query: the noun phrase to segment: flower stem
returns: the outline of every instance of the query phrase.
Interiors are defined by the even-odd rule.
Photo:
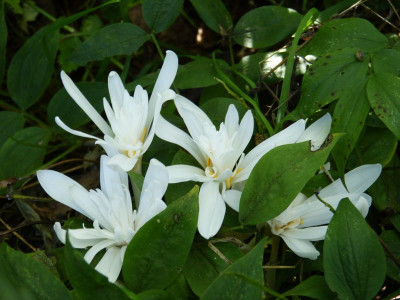
[[[271,239],[271,254],[269,262],[270,265],[274,265],[277,261],[279,250],[279,245],[280,241],[279,237],[275,236],[274,235]],[[266,287],[267,285],[270,289],[274,289],[276,276],[276,269],[271,268],[266,270],[266,275],[265,279]]]
[[[154,34],[152,34],[154,33],[150,34],[150,36],[154,44],[155,45],[158,52],[162,60],[164,60],[164,58],[165,58],[163,53],[156,38]]]

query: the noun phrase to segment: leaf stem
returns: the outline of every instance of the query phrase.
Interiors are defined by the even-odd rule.
[[[164,61],[164,57],[165,58],[163,53],[157,40],[154,34],[152,33],[151,32],[150,36],[154,44],[155,45],[158,52],[162,60]]]

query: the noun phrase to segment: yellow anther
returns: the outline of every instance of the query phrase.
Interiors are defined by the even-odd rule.
[[[147,131],[147,129],[145,126],[144,129],[140,138],[140,140],[143,144],[145,137],[145,135]]]
[[[207,167],[211,167],[212,166],[212,162],[209,156],[207,159]]]

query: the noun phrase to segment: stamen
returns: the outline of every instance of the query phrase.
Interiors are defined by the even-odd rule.
[[[144,141],[147,130],[147,129],[145,126],[144,129],[140,138],[140,140],[143,144]]]

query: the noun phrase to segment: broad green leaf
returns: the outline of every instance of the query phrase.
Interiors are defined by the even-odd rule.
[[[58,47],[58,41],[59,35],[57,30],[50,30],[51,24],[41,29],[30,38],[25,43],[16,53],[13,57],[9,66],[7,77],[7,86],[10,94],[13,100],[20,108],[25,110],[37,102],[49,84],[54,68],[54,63]]]
[[[354,48],[360,50],[365,53],[374,53],[388,46],[388,39],[382,34],[367,20],[358,18],[349,18],[347,19],[336,19],[324,24],[313,38],[300,52],[302,55],[311,54],[318,56],[326,55],[328,53],[334,52],[337,50],[348,48]]]
[[[379,211],[392,210],[396,212],[400,212],[400,188],[399,190],[400,182],[400,161],[396,154],[391,160],[382,171],[382,173],[374,185],[369,188],[369,193],[372,197],[373,204]]]
[[[400,260],[400,234],[397,232],[393,230],[387,230],[383,231],[380,237],[384,241],[386,245],[390,250],[399,262]],[[400,268],[396,265],[391,257],[385,252],[386,256],[387,268],[387,275],[392,278],[400,282]]]
[[[366,78],[357,82],[356,82],[354,86],[343,91],[335,107],[332,124],[332,132],[346,133],[337,144],[332,152],[337,168],[343,172],[348,158],[350,154],[353,150],[356,143],[362,130],[370,108],[366,92]]]
[[[229,107],[232,103],[236,108],[238,112],[240,120],[243,117],[247,110],[241,102],[235,99],[229,98],[225,98],[219,97],[221,98],[215,98],[208,101],[199,107],[207,114],[207,115],[217,128],[219,128],[220,123],[225,121],[225,117]]]
[[[147,290],[143,292],[138,294],[139,299],[142,300],[171,300],[175,299],[171,297],[167,292],[163,290],[159,290],[151,289],[152,290]]]
[[[205,243],[202,244],[194,243],[191,250],[183,270],[183,273],[191,288],[197,296],[201,296],[208,287],[219,275],[222,271],[229,267],[228,263],[225,261],[218,255]],[[215,243],[213,244],[230,262],[234,262],[244,255],[240,251],[235,245],[228,243]]]
[[[381,121],[400,139],[400,78],[390,73],[376,73],[368,80],[367,89],[368,98],[372,108]]]
[[[378,73],[382,73],[387,72],[397,76],[400,76],[400,52],[392,49],[384,49],[382,50],[372,57],[372,65],[374,72]]]
[[[282,295],[287,296],[303,296],[315,299],[325,300],[326,299],[335,299],[335,294],[331,291],[327,285],[323,276],[313,275],[305,280],[295,287],[287,291]]]
[[[0,34],[0,84],[2,84],[3,78],[5,73],[6,63],[6,56],[7,38],[8,34],[7,27],[5,20],[4,1],[5,0],[0,0],[0,29],[1,27]]]
[[[99,273],[85,261],[81,253],[77,252],[68,241],[64,249],[64,256],[65,262],[64,262],[68,278],[70,283],[74,289],[74,294],[77,299],[117,299],[115,300],[124,299],[140,299],[133,295],[133,297],[129,297],[123,290],[116,285],[109,282],[107,278]]]
[[[203,300],[210,300],[217,299],[215,300],[235,299],[239,300],[252,299],[262,299],[263,279],[263,272],[262,268],[264,249],[266,239],[264,238],[248,253],[223,271],[210,285],[205,291],[201,298]]]
[[[25,121],[25,120],[22,114],[16,112],[6,111],[1,111],[0,114],[0,148],[6,140],[12,136],[16,132],[23,128]]]
[[[327,8],[321,12],[319,18],[318,16],[318,21],[322,23],[327,21],[334,15],[345,10],[345,9],[350,7],[352,5],[358,1],[356,0],[343,0],[332,6]]]
[[[78,37],[72,37],[68,38],[61,38],[60,42],[59,43],[59,54],[57,58],[58,62],[64,72],[69,73],[77,69],[78,67],[76,64],[72,63],[68,60],[69,57],[81,44],[82,43]]]
[[[4,143],[0,149],[0,161],[2,162],[2,166],[0,169],[0,179],[4,179],[12,177],[19,177],[27,175],[33,171],[41,165],[45,155],[47,146],[50,136],[50,132],[41,128],[35,127],[28,127],[17,132]]]
[[[271,46],[281,41],[293,33],[294,33],[301,20],[301,15],[292,9],[278,6],[263,6],[254,9],[242,16],[234,28],[234,38],[237,43],[248,48],[263,48]]]
[[[70,61],[78,65],[84,65],[89,62],[102,60],[102,59],[119,55],[130,55],[138,50],[149,38],[148,34],[142,29],[134,24],[126,23],[114,23],[116,24],[109,25],[99,30],[92,35],[75,50],[69,58]]]
[[[135,292],[139,292],[148,289],[163,289],[173,282],[179,275],[184,265],[190,249],[197,227],[198,203],[198,194],[199,190],[196,185],[189,193],[170,205],[162,212],[149,221],[135,234],[126,251],[123,268],[123,276],[127,287]]]
[[[277,147],[266,153],[258,162],[252,171],[243,191],[240,202],[239,217],[242,224],[257,224],[265,222],[277,216],[288,207],[293,200],[304,187],[309,179],[314,176],[319,169],[325,162],[329,154],[339,138],[341,136],[336,134],[329,137],[327,142],[317,151],[311,151],[309,142],[290,144]]]
[[[227,33],[233,26],[232,19],[229,13],[224,4],[221,0],[189,0],[205,24],[211,29],[217,33],[222,35],[226,35]]]
[[[179,300],[196,299],[196,298],[182,273],[181,273],[175,281],[164,290],[168,293],[170,300]]]
[[[385,278],[386,272],[386,261],[384,252],[375,233],[369,226],[360,213],[348,199],[343,199],[340,203],[329,225],[325,239],[324,245],[323,258],[326,281],[331,290],[336,291],[341,299],[371,299],[378,293]]]
[[[302,92],[299,104],[294,112],[290,115],[292,120],[300,118],[304,118],[309,116],[322,107],[339,98],[343,93],[364,81],[368,70],[369,56],[365,55],[364,61],[360,61],[356,59],[356,49],[344,49],[326,55],[318,59],[307,71],[302,80]]]
[[[55,117],[57,116],[66,124],[71,128],[75,129],[89,122],[91,120],[74,101],[64,88],[61,88],[51,99],[47,109],[48,121],[54,126],[58,127],[55,122]],[[100,113],[103,111],[103,98],[108,96],[108,89],[106,83],[96,82],[82,82],[77,84],[78,88],[86,97],[96,110]]]
[[[365,164],[372,164],[379,163],[385,167],[392,159],[397,147],[397,138],[387,129],[367,127],[356,146],[353,152],[350,156],[347,163],[347,168],[351,169],[355,168],[360,165]]]
[[[167,29],[175,20],[179,15],[183,7],[184,0],[144,0],[142,4],[142,11],[144,19],[149,27],[154,33],[158,33]]]
[[[54,299],[54,296],[57,295],[57,299],[61,300],[65,299],[68,300],[72,299],[68,290],[59,279],[52,274],[49,269],[29,256],[13,249],[3,242],[0,247],[0,268],[1,272],[6,274],[6,279],[15,286],[22,287],[22,296],[27,297],[21,299],[34,299],[49,300]],[[4,295],[2,289],[2,297]],[[3,282],[3,277],[0,281]]]

